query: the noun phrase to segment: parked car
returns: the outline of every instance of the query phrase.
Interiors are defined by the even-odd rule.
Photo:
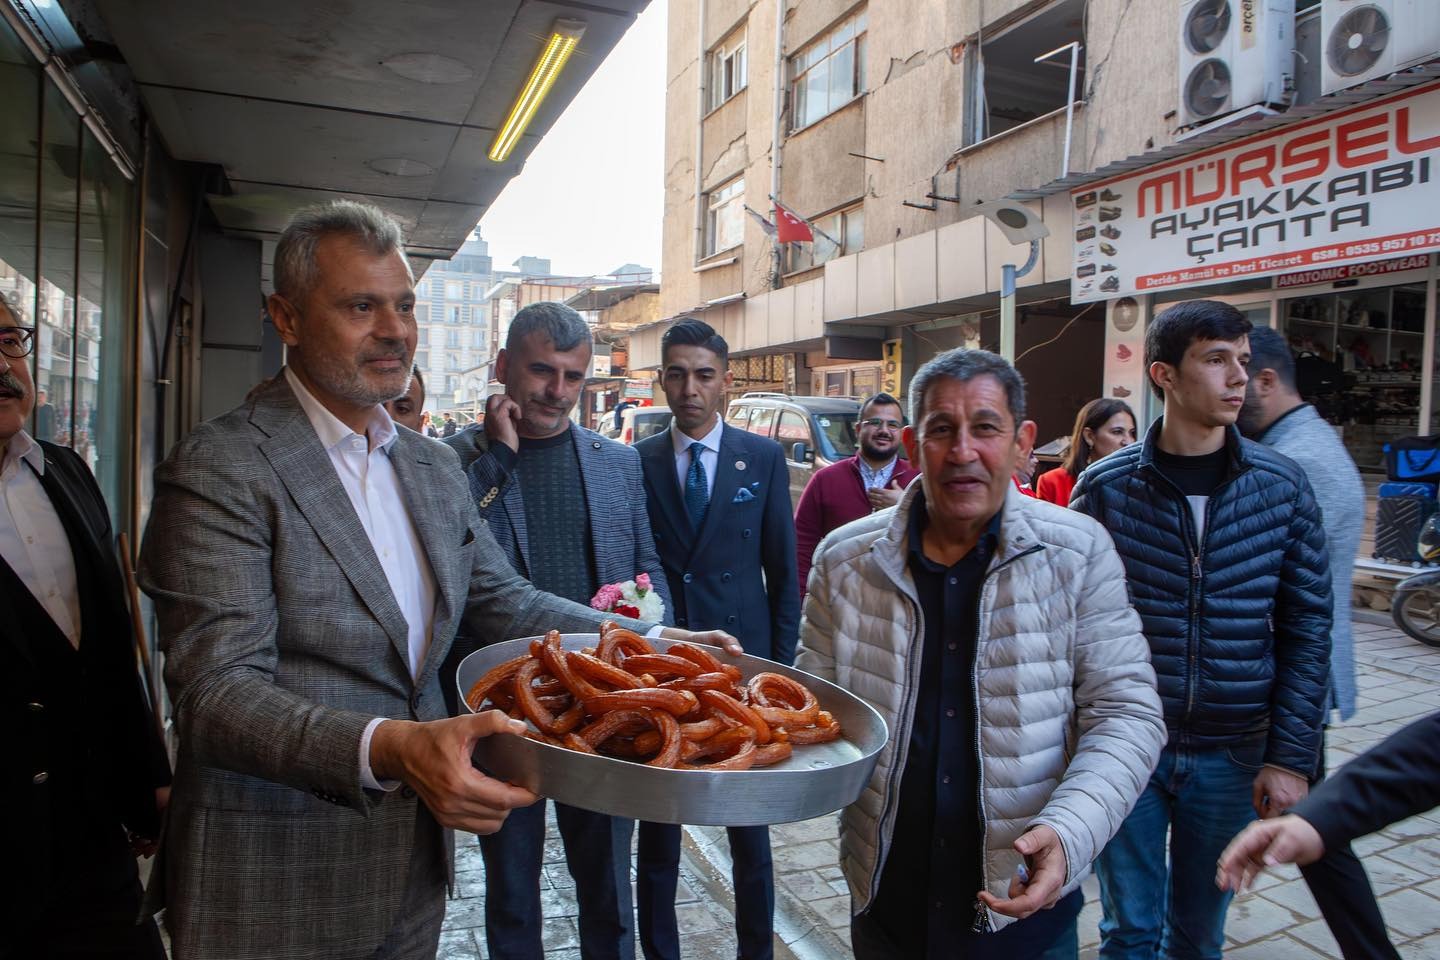
[[[670,426],[671,412],[667,406],[630,407],[622,412],[622,424],[616,439],[623,443],[631,445],[650,436],[665,431]]]
[[[726,420],[730,426],[775,439],[783,447],[787,462],[792,508],[798,507],[799,499],[815,470],[853,455],[857,448],[856,426],[861,402],[855,398],[833,397],[793,396],[780,393],[748,393],[729,403]]]

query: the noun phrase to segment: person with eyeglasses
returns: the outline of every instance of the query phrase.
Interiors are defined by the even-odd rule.
[[[802,601],[815,549],[827,534],[845,524],[898,503],[905,488],[919,473],[900,455],[900,438],[904,417],[898,399],[882,391],[862,402],[857,425],[858,449],[857,454],[814,472],[804,491],[796,511],[797,570]]]
[[[170,781],[170,766],[135,665],[134,642],[107,506],[85,462],[72,450],[30,436],[25,429],[36,394],[27,359],[34,346],[33,329],[21,325],[19,311],[0,294],[0,598],[7,649],[3,708],[13,724],[4,786],[14,838],[10,854],[26,875],[6,900],[6,945],[19,957],[105,956],[165,960],[157,928],[148,916],[138,925],[142,892],[134,856],[153,854]]]

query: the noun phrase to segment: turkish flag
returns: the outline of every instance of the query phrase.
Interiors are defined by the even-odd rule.
[[[776,239],[778,243],[813,241],[814,237],[808,223],[775,201],[777,234]]]

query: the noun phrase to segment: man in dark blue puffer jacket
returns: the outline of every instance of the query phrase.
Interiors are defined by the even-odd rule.
[[[1320,726],[1327,697],[1332,598],[1325,536],[1315,498],[1302,470],[1282,454],[1242,438],[1234,425],[1246,393],[1249,321],[1227,304],[1201,300],[1175,305],[1155,319],[1147,332],[1146,359],[1152,387],[1164,401],[1164,417],[1152,426],[1144,442],[1109,455],[1081,474],[1070,503],[1107,527],[1125,564],[1132,603],[1142,617],[1169,730],[1169,742],[1144,793],[1097,863],[1104,913],[1100,956],[1105,960],[1166,957],[1219,960],[1229,894],[1214,887],[1214,865],[1232,834],[1254,817],[1276,817],[1302,798],[1319,761]]]

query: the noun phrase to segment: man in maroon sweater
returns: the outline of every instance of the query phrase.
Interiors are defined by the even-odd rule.
[[[802,602],[815,548],[825,535],[844,524],[898,503],[902,491],[919,472],[900,456],[900,434],[904,421],[899,401],[888,393],[878,393],[861,404],[858,427],[859,453],[819,470],[812,476],[802,495],[795,518],[799,584]]]

